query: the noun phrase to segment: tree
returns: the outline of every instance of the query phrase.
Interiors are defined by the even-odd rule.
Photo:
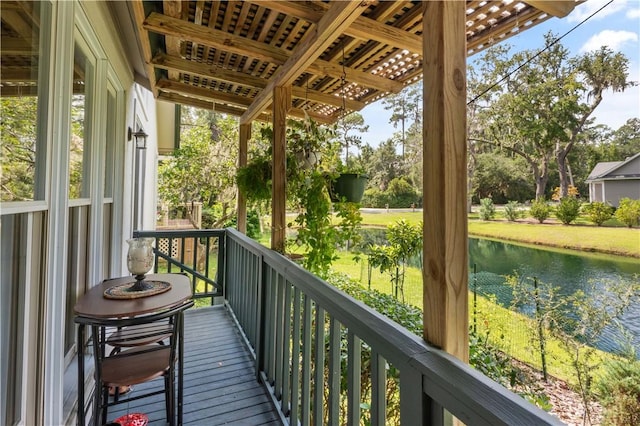
[[[497,151],[486,153],[479,153],[474,155],[475,160],[474,172],[471,181],[472,189],[471,194],[476,202],[484,198],[491,198],[496,204],[504,204],[510,200],[514,200],[522,202],[528,201],[534,197],[533,187],[528,179],[528,171],[526,166],[521,159],[509,157]]]
[[[507,63],[516,64],[524,64],[515,75],[508,78],[499,97],[491,106],[485,119],[488,124],[487,132],[490,140],[496,141],[502,146],[525,159],[531,168],[536,184],[536,198],[544,198],[546,187],[549,177],[549,168],[557,141],[567,141],[569,136],[565,130],[575,127],[575,114],[577,110],[577,102],[576,83],[563,64],[568,59],[568,50],[558,43],[545,50],[534,60],[526,62],[532,53],[524,51],[517,54]],[[547,44],[551,36],[547,35]]]
[[[375,245],[371,246],[368,256],[368,260],[371,266],[378,268],[382,273],[388,272],[390,276],[390,280],[393,286],[394,296],[397,300],[399,292],[402,296],[402,300],[404,303],[404,293],[403,289],[406,267],[411,258],[416,256],[419,252],[422,246],[422,223],[416,226],[410,224],[403,219],[401,219],[387,226],[386,237],[387,235],[388,245]]]
[[[219,220],[224,221],[232,215],[228,208],[235,196],[233,185],[238,139],[237,130],[238,126],[235,118],[200,109],[184,108],[180,146],[170,158],[161,162],[158,170],[159,178],[158,189],[160,198],[173,206],[181,206],[196,202],[203,202],[203,208],[211,208],[217,203],[222,204],[222,216]],[[189,212],[187,212],[187,218],[192,219]]]
[[[381,143],[378,148],[374,151],[369,160],[366,164],[367,168],[366,172],[370,177],[370,186],[378,187],[382,191],[386,190],[392,179],[401,176],[401,159],[396,152],[396,142],[392,137],[386,141]]]
[[[1,153],[2,169],[1,178],[1,201],[17,201],[34,200],[34,195],[36,156],[37,97],[3,97],[0,102],[1,109],[0,132],[2,136]]]
[[[413,123],[417,124],[418,128],[421,128],[422,106],[422,82],[404,88],[401,92],[389,96],[383,99],[383,104],[387,110],[391,110],[392,114],[389,121],[396,129],[400,124],[401,130],[401,142],[402,150],[401,155],[403,159],[405,158],[406,130]]]
[[[365,125],[363,116],[357,112],[353,112],[342,118],[337,124],[338,132],[341,139],[341,143],[345,150],[345,154],[344,165],[349,167],[349,146],[361,147],[362,142],[361,136],[354,134],[350,134],[351,132],[364,133],[368,131],[369,126]]]
[[[620,161],[632,156],[640,152],[640,118],[631,118],[623,125],[618,129],[612,133],[610,144],[612,157],[608,158],[602,161]]]
[[[620,52],[615,53],[605,46],[596,51],[587,53],[571,61],[571,67],[577,71],[580,95],[578,112],[576,116],[576,124],[570,131],[570,137],[565,141],[559,139],[556,144],[555,153],[560,181],[560,197],[567,197],[570,183],[568,177],[568,165],[567,156],[575,144],[583,138],[583,131],[589,123],[589,119],[603,99],[603,92],[610,89],[616,92],[621,92],[638,83],[630,81],[628,72],[629,60]]]
[[[553,33],[547,33],[545,37],[546,49],[540,52],[523,51],[511,56],[507,54],[509,47],[505,46],[488,50],[480,60],[480,70],[487,72],[481,75],[489,81],[501,81],[496,87],[489,88],[477,78],[469,84],[473,91],[481,93],[478,98],[484,108],[475,108],[473,126],[470,126],[470,140],[502,147],[523,158],[528,163],[536,183],[536,198],[543,198],[549,181],[552,161],[557,165],[562,196],[567,195],[570,182],[568,155],[577,143],[588,140],[592,121],[590,117],[602,98],[603,92],[608,89],[622,90],[636,83],[628,82],[628,60],[620,53],[614,53],[606,48],[572,59],[567,49],[557,42]],[[518,72],[506,72],[516,68]]]

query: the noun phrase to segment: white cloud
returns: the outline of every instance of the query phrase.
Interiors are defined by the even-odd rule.
[[[635,86],[621,93],[617,92],[607,91],[603,94],[603,100],[593,113],[596,124],[605,124],[615,130],[624,124],[631,118],[640,118],[640,88]]]
[[[638,9],[629,9],[626,13],[626,17],[629,19],[635,19],[640,18],[640,8],[636,8]]]
[[[624,92],[614,92],[610,90],[604,92],[602,101],[593,113],[596,124],[605,124],[615,130],[624,124],[631,118],[640,118],[640,86],[635,86],[626,89]],[[640,71],[637,63],[630,64],[629,75],[629,80],[636,81]]]
[[[588,52],[600,49],[603,46],[607,46],[614,51],[621,51],[623,46],[628,42],[638,42],[638,34],[633,32],[627,31],[604,30],[592,36],[584,43],[580,49],[580,53]]]
[[[567,22],[581,22],[609,2],[611,0],[589,0],[576,7],[572,13],[567,16]],[[592,19],[601,19],[618,12],[626,7],[627,3],[627,0],[613,0],[609,5],[595,15]]]

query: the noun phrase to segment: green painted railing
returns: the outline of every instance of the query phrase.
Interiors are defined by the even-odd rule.
[[[194,299],[209,299],[210,304],[214,304],[214,299],[223,295],[224,270],[220,265],[224,265],[225,247],[224,249],[225,230],[195,230],[149,231],[134,231],[133,237],[149,237],[155,239],[154,248],[155,257],[154,272],[179,272],[184,273],[190,277]]]
[[[255,355],[257,376],[267,386],[285,421],[294,425],[353,425],[368,424],[439,425],[451,423],[451,414],[469,425],[531,425],[562,424],[559,420],[529,403],[450,355],[427,345],[424,341],[404,328],[308,272],[285,257],[258,244],[237,231],[229,229],[226,235],[225,302],[235,317]]]
[[[293,425],[350,425],[371,424],[436,425],[451,424],[452,415],[469,425],[562,425],[559,420],[534,406],[445,352],[432,348],[416,335],[305,270],[287,258],[259,244],[233,229],[184,231],[136,232],[134,236],[156,237],[157,268],[165,265],[168,271],[184,272],[191,275],[196,297],[223,296],[225,305],[234,318],[255,358],[256,378],[266,386],[285,423]],[[194,239],[196,254],[189,254],[187,239]],[[204,248],[214,268],[196,253]]]

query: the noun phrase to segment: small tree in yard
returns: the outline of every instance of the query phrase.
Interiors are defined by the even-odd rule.
[[[547,204],[545,200],[541,199],[536,199],[532,204],[530,210],[530,215],[539,221],[539,223],[543,223],[550,215],[551,211],[551,207]]]
[[[402,300],[404,303],[404,294],[403,289],[406,266],[410,259],[414,256],[418,254],[422,246],[422,225],[414,226],[402,219],[393,224],[388,225],[386,234],[389,242],[388,246],[373,245],[370,249],[368,257],[371,266],[379,268],[381,273],[388,272],[394,289],[394,295],[397,300],[399,291],[402,295]]]
[[[615,213],[616,219],[628,226],[630,228],[639,224],[640,220],[640,200],[635,200],[628,198],[622,198],[619,203],[619,205]]]
[[[565,225],[569,225],[579,217],[581,203],[577,198],[573,197],[563,197],[560,201],[555,213],[556,217]]]
[[[607,362],[604,366],[604,373],[598,385],[602,403],[605,411],[603,424],[618,426],[635,425],[640,424],[640,360],[637,359],[635,347],[629,344],[621,359],[617,359]]]
[[[483,220],[490,220],[494,218],[495,214],[495,207],[491,198],[484,198],[480,200],[480,218]]]
[[[530,306],[534,313],[535,330],[531,330],[531,344],[532,350],[539,350],[544,381],[548,380],[546,346],[547,334],[546,330],[549,325],[550,317],[562,302],[558,297],[558,288],[545,283],[539,282],[536,277],[528,278],[516,275],[506,276],[506,283],[512,287],[513,295],[512,306],[518,310],[525,306]]]
[[[612,218],[614,210],[612,206],[602,202],[593,202],[588,204],[583,205],[582,211],[586,216],[589,221],[597,225],[597,226],[601,226],[603,223]]]
[[[570,358],[578,384],[578,388],[584,408],[585,423],[591,424],[591,414],[590,403],[595,397],[593,386],[594,378],[594,373],[599,365],[600,361],[596,355],[596,343],[606,327],[616,322],[626,311],[629,306],[640,302],[640,277],[636,275],[632,280],[620,279],[616,281],[608,280],[598,283],[591,281],[586,291],[579,290],[563,299],[552,310],[548,312],[549,330],[558,340],[562,348]]]
[[[523,213],[521,210],[521,204],[516,201],[509,201],[505,206],[504,210],[504,214],[508,221],[515,221],[522,217]]]

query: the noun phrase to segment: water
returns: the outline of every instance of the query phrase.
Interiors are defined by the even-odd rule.
[[[485,289],[479,288],[479,292],[488,291],[496,295],[499,302],[507,307],[511,300],[511,289],[504,282],[504,276],[517,274],[521,277],[536,277],[539,281],[559,288],[560,294],[571,294],[578,290],[591,291],[590,281],[600,284],[607,280],[637,280],[640,273],[640,261],[622,257],[590,254],[573,251],[560,251],[506,243],[492,240],[469,238],[469,246],[470,270],[473,271],[473,264],[477,267],[479,283],[485,283]],[[640,355],[640,304],[631,305],[619,322],[631,333],[639,357]],[[614,325],[606,328],[596,345],[600,349],[613,352],[618,350],[621,339],[620,331]]]

